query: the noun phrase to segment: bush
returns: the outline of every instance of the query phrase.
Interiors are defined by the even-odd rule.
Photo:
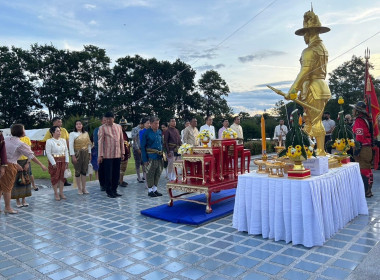
[[[262,145],[261,140],[259,141],[255,140],[257,141],[248,141],[244,143],[244,148],[250,150],[252,155],[258,155],[262,153]],[[267,141],[266,144],[267,148],[266,152],[268,153],[266,154],[275,152],[274,146],[275,148],[275,142],[273,141]]]

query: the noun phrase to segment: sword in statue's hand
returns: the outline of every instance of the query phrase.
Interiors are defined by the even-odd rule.
[[[307,108],[314,111],[319,112],[320,110],[304,102],[299,100],[300,99],[291,99],[295,102],[303,107]],[[277,89],[269,85],[266,86],[276,93],[286,98],[287,98],[287,94],[286,94],[280,90]]]

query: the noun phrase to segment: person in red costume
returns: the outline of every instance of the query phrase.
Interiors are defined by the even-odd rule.
[[[349,105],[354,108],[353,110],[353,114],[356,118],[353,127],[353,131],[355,135],[356,141],[359,142],[359,148],[354,148],[354,158],[356,162],[359,162],[360,170],[364,185],[365,189],[365,197],[372,197],[373,195],[371,190],[373,182],[373,174],[371,169],[372,153],[372,139],[373,131],[371,119],[368,114],[366,110],[366,105],[363,101],[359,101],[356,105]]]

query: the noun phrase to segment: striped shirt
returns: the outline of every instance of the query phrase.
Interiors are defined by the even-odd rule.
[[[102,157],[107,159],[120,158],[125,154],[124,145],[123,135],[121,126],[117,124],[113,123],[112,126],[105,124],[99,127],[98,138],[98,157]]]
[[[19,137],[16,137],[12,136],[10,137],[6,137],[5,140],[5,144],[8,163],[18,164],[17,163],[17,161],[21,155],[25,156],[29,159],[33,159],[35,156],[33,152],[29,146],[27,144],[20,141]]]

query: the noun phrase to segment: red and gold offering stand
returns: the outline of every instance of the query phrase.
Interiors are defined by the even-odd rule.
[[[288,171],[288,178],[293,179],[304,179],[310,177],[311,177],[311,173],[310,169],[305,168],[303,165],[301,160],[295,160],[294,163],[294,167]]]
[[[212,213],[212,205],[235,196],[231,195],[212,201],[212,193],[237,187],[238,171],[243,172],[249,169],[250,154],[239,145],[235,139],[218,139],[213,141],[211,147],[193,147],[192,154],[186,154],[182,155],[182,162],[177,162],[178,168],[183,169],[182,180],[175,180],[167,183],[167,188],[170,198],[168,205],[172,207],[175,200],[181,200],[206,205],[206,213]],[[194,193],[205,194],[206,202],[192,200],[185,196]],[[238,161],[243,165],[238,169]],[[179,192],[178,194],[173,194],[173,190]],[[248,161],[246,169],[246,160]]]
[[[340,163],[339,166],[341,166],[341,164],[346,164],[350,163],[350,156],[344,155],[334,155],[333,158],[335,158]]]

